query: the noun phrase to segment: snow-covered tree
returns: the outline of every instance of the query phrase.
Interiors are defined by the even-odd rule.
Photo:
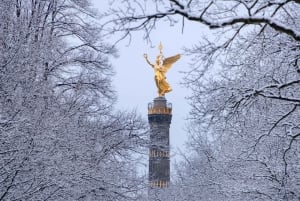
[[[249,200],[259,199],[264,200],[296,200],[300,197],[296,187],[300,185],[298,166],[300,165],[297,159],[299,155],[299,125],[298,121],[300,113],[298,105],[300,95],[297,89],[299,85],[299,76],[298,67],[288,57],[292,56],[296,43],[284,35],[276,35],[273,30],[266,30],[262,37],[253,39],[250,48],[247,42],[237,44],[235,50],[230,53],[224,63],[224,71],[211,82],[198,82],[197,86],[193,87],[194,107],[192,115],[202,128],[202,132],[210,128],[219,142],[220,151],[225,154],[222,161],[238,165],[234,168],[231,167],[233,178],[243,182],[243,189],[240,184],[234,188],[245,194],[249,195]],[[283,49],[282,43],[287,44]]]
[[[111,22],[117,25],[109,31],[114,32],[122,31],[125,37],[135,31],[144,31],[146,38],[150,36],[157,23],[167,19],[171,25],[180,22],[184,29],[184,21],[194,22],[195,26],[202,24],[209,27],[214,35],[204,38],[199,38],[199,43],[192,47],[186,47],[187,54],[192,56],[192,68],[186,77],[186,86],[192,89],[192,94],[190,98],[192,108],[191,113],[192,124],[193,128],[189,144],[193,154],[186,156],[186,160],[179,167],[178,193],[183,189],[184,193],[178,194],[184,200],[294,200],[300,200],[299,189],[300,184],[299,159],[300,155],[299,108],[300,95],[298,89],[300,85],[299,47],[300,31],[299,1],[270,1],[266,0],[248,1],[240,0],[224,1],[218,0],[198,1],[169,0],[167,1],[123,1],[124,5],[119,12],[112,12]]]
[[[88,0],[79,1],[73,0],[60,1],[56,0],[2,0],[0,4],[0,200],[139,200],[139,189],[143,188],[142,181],[137,174],[137,163],[136,159],[144,144],[146,131],[144,121],[134,112],[118,112],[113,107],[116,98],[111,83],[113,72],[108,60],[111,55],[115,54],[115,50],[101,40],[100,29],[95,20],[95,14],[92,10]]]

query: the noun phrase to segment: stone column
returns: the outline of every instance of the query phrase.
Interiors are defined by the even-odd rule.
[[[150,136],[149,159],[149,190],[154,189],[160,189],[168,187],[170,182],[170,157],[169,134],[169,130],[171,122],[172,114],[172,108],[170,103],[169,105],[164,97],[156,97],[153,102],[148,104],[148,119],[150,126]]]

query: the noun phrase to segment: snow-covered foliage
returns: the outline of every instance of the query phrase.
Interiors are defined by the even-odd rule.
[[[89,6],[89,1],[61,0],[2,0],[0,4],[0,200],[71,200],[135,200],[140,199],[137,192],[142,186],[142,181],[137,175],[135,158],[145,142],[145,125],[142,119],[134,112],[118,112],[114,110],[115,95],[111,85],[112,69],[107,58],[116,51],[101,40],[100,29],[94,23],[94,14]]]
[[[199,38],[199,43],[192,47],[187,47],[186,51],[193,61],[191,71],[187,73],[185,84],[193,92],[189,98],[192,108],[190,115],[191,122],[188,146],[190,151],[184,155],[185,160],[176,167],[178,176],[172,189],[169,200],[193,200],[264,201],[273,200],[300,201],[300,195],[300,95],[300,68],[299,64],[300,54],[300,4],[298,0],[292,1],[254,0],[232,0],[228,1],[218,0],[200,1],[196,0],[140,1],[125,1],[119,12],[110,20],[117,25],[111,32],[124,31],[124,36],[130,35],[132,31],[144,31],[147,39],[150,35],[156,24],[163,20],[169,21],[171,25],[180,22],[184,29],[183,19],[205,25],[213,30],[214,34],[204,39]]]
[[[299,103],[300,99],[299,87],[300,81],[299,67],[297,63],[299,53],[298,48],[299,44],[289,37],[278,33],[271,29],[266,29],[260,36],[249,34],[248,40],[238,41],[223,61],[223,72],[210,81],[197,81],[197,85],[192,86],[193,90],[192,101],[193,109],[191,115],[194,119],[194,126],[198,127],[198,132],[194,132],[195,138],[199,140],[205,135],[209,138],[213,146],[213,170],[217,176],[216,188],[220,189],[225,199],[232,200],[298,200],[300,196],[299,192],[300,182],[300,164],[299,160],[300,154],[299,150],[300,144],[300,127],[299,123],[300,113]],[[197,146],[196,150],[201,151],[203,146]]]

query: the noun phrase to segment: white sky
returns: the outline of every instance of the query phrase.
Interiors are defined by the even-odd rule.
[[[191,23],[185,20],[185,25],[183,35],[181,31],[181,23],[171,28],[168,24],[160,24],[150,35],[153,47],[143,39],[143,33],[135,33],[130,44],[128,44],[128,40],[121,41],[117,46],[120,57],[112,60],[113,65],[116,73],[113,83],[117,92],[118,98],[117,108],[128,110],[136,109],[143,117],[147,118],[147,106],[157,95],[157,91],[154,80],[154,74],[153,70],[146,62],[143,56],[146,52],[150,61],[154,63],[155,58],[159,51],[157,47],[161,41],[163,45],[163,53],[165,57],[172,56],[179,53],[183,53],[182,49],[184,46],[189,47],[196,43],[204,34],[208,32],[208,29],[197,23]],[[183,149],[184,143],[187,139],[187,134],[185,128],[187,123],[186,119],[188,115],[190,108],[185,97],[189,95],[189,91],[180,84],[183,80],[184,75],[180,71],[189,71],[189,58],[183,54],[181,59],[177,61],[167,73],[167,80],[174,91],[166,94],[167,101],[172,103],[173,109],[172,123],[170,129],[170,135],[171,155],[176,156],[178,148]],[[100,11],[107,6],[105,5],[108,0],[104,1],[94,0],[95,7]],[[112,43],[116,41],[111,40]],[[175,161],[171,159],[173,163]]]

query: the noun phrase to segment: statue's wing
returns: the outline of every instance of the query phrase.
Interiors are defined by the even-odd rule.
[[[171,57],[169,57],[163,60],[163,66],[164,66],[166,71],[168,71],[171,67],[171,65],[177,61],[179,58],[180,60],[181,55],[179,54],[176,55]]]

